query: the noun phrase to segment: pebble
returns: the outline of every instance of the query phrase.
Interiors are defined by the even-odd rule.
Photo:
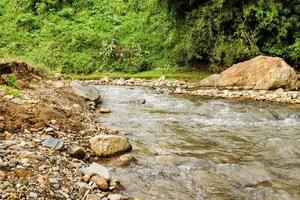
[[[119,194],[110,194],[109,196],[108,194],[108,199],[111,200],[122,200],[123,196]]]
[[[79,195],[82,196],[86,193],[86,191],[90,189],[88,184],[86,183],[80,182],[76,184],[79,186]]]
[[[95,194],[88,194],[86,198],[86,200],[101,200],[101,197]]]
[[[55,178],[50,178],[49,181],[51,184],[55,189],[59,189],[60,187],[59,181]]]
[[[6,175],[4,171],[0,170],[0,178],[5,178]]]
[[[37,199],[38,198],[38,194],[34,193],[35,192],[30,192],[29,194],[29,198],[32,199]]]
[[[84,159],[84,158],[86,154],[84,150],[80,147],[75,147],[71,149],[70,152],[70,156],[74,158],[80,159]]]
[[[46,134],[47,133],[55,131],[54,128],[50,127],[49,127],[45,129]]]
[[[111,110],[104,108],[100,108],[99,112],[104,114],[111,113]]]
[[[94,175],[96,176],[92,176],[91,181],[93,181],[98,186],[100,190],[105,191],[107,191],[109,188],[109,186],[106,180],[102,177],[98,175]]]

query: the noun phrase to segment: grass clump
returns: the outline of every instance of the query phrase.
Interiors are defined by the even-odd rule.
[[[4,85],[0,85],[0,90],[1,90],[8,94],[12,95],[17,98],[22,98],[22,95],[21,95],[19,90],[15,88]]]

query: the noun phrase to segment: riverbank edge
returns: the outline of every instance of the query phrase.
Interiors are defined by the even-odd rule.
[[[286,104],[300,104],[300,91],[287,91],[281,88],[276,90],[241,90],[235,87],[231,88],[224,89],[220,88],[206,88],[200,86],[199,81],[189,80],[170,80],[163,76],[158,79],[153,80],[138,78],[127,78],[129,79],[121,78],[111,78],[105,77],[98,80],[78,80],[84,84],[103,85],[133,86],[139,86],[148,87],[156,90],[163,93],[187,95],[203,97],[218,98],[230,99],[245,100],[265,101]]]

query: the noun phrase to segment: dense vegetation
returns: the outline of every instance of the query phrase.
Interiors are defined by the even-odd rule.
[[[35,65],[44,66],[67,73],[88,73],[102,71],[140,72],[153,68],[166,68],[176,66],[189,66],[204,67],[212,71],[218,71],[236,62],[247,59],[259,54],[275,55],[283,57],[296,68],[300,63],[300,0],[141,0],[0,0],[0,58],[7,57],[24,60]]]

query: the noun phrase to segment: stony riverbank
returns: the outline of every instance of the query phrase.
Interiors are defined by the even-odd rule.
[[[16,97],[0,90],[0,199],[56,199],[111,200],[132,199],[121,194],[124,188],[112,171],[129,163],[135,159],[129,154],[120,155],[125,151],[129,151],[132,147],[126,139],[117,135],[119,131],[102,126],[100,121],[103,109],[97,103],[79,96],[72,88],[68,87],[68,83],[61,80],[55,81],[48,81],[36,76],[30,81],[19,79],[20,83],[25,82],[20,90],[20,97]],[[104,156],[115,156],[110,159],[113,164],[109,166],[101,165]],[[118,145],[113,147],[121,141],[124,147]]]
[[[157,80],[151,80],[135,78],[127,79],[117,79],[103,78],[99,80],[86,80],[82,82],[86,84],[103,85],[116,85],[137,86],[141,86],[153,88],[159,92],[164,92],[169,93],[208,97],[217,98],[224,98],[246,100],[269,101],[271,102],[293,104],[300,104],[300,91],[287,91],[283,89],[271,90],[240,90],[234,86],[230,89],[223,89],[215,88],[201,87],[200,83],[195,81],[179,80],[168,80],[164,76]]]

